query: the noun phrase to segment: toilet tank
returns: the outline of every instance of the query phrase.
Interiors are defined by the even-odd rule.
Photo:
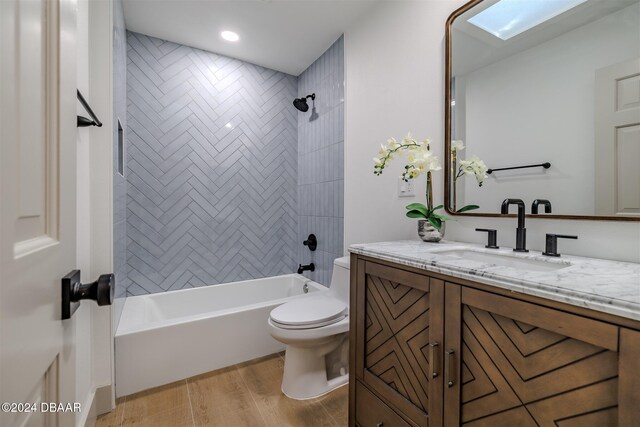
[[[350,256],[335,258],[334,262],[332,277],[330,287],[330,291],[339,299],[347,303],[349,302],[350,284]]]

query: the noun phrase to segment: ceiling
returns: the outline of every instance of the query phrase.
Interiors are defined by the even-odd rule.
[[[508,40],[504,41],[478,28],[466,20],[497,2],[496,0],[486,0],[459,16],[454,22],[452,29],[452,51],[453,57],[452,72],[454,76],[462,75],[496,62],[517,53],[549,41],[579,27],[612,14],[631,5],[638,4],[640,0],[590,0],[572,9],[530,29]]]
[[[378,0],[124,0],[125,23],[128,30],[232,57],[297,76],[310,65],[359,17],[365,14]],[[219,33],[224,30],[230,30],[240,34],[239,42],[229,42],[222,39]]]

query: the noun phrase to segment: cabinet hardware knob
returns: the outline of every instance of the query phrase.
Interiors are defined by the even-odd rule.
[[[376,427],[383,427],[383,422],[380,422],[376,424]]]

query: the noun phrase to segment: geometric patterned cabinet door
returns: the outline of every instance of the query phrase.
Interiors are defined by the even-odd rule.
[[[444,293],[443,282],[410,272],[366,261],[363,275],[358,282],[358,302],[364,309],[364,323],[357,331],[356,338],[364,356],[356,367],[356,375],[364,384],[410,422],[419,425],[442,425],[442,379],[439,354],[441,350],[443,329],[442,312]]]
[[[445,425],[493,426],[610,426],[625,425],[634,415],[640,402],[629,401],[635,392],[629,390],[640,386],[640,374],[637,370],[636,354],[639,333],[623,330],[613,325],[493,294],[447,283],[445,302],[447,309],[445,348],[449,364],[445,377]],[[627,356],[633,351],[633,359]]]

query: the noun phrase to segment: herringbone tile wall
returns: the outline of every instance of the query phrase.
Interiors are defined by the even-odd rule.
[[[127,163],[127,295],[136,295],[290,273],[297,267],[296,247],[301,245],[298,236],[297,190],[298,134],[296,110],[290,105],[297,92],[297,78],[244,62],[135,33],[128,32],[127,77],[128,108],[127,127],[128,140]]]
[[[327,51],[298,77],[298,93],[299,97],[316,92],[315,111],[311,109],[306,113],[298,112],[298,210],[299,214],[298,251],[299,263],[315,262],[316,272],[305,272],[306,276],[318,282],[328,286],[330,283],[334,259],[343,255],[344,211],[344,71],[344,37],[340,37]],[[318,249],[313,253],[300,244],[313,232],[318,238]]]

